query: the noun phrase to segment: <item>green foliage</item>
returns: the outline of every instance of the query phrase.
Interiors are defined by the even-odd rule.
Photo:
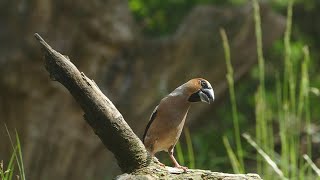
[[[236,173],[244,173],[243,170],[244,166],[239,163],[238,159],[239,155],[238,156],[238,157],[236,155],[232,149],[232,148],[228,139],[226,136],[223,136],[223,142],[228,154],[233,170]],[[237,149],[238,151],[238,148]]]
[[[175,149],[177,153],[178,161],[180,164],[180,165],[185,166],[184,154],[183,153],[180,141],[178,141],[176,145]]]
[[[154,36],[165,35],[174,32],[180,23],[186,15],[191,9],[197,5],[205,4],[209,4],[223,6],[236,6],[243,5],[243,4],[251,1],[247,0],[164,0],[160,1],[154,0],[129,0],[129,6],[132,11],[135,18],[139,23],[142,28],[146,34]],[[270,1],[274,8],[281,12],[286,9],[288,2],[291,0],[274,0]],[[317,0],[296,0],[296,4],[302,4],[307,9],[311,10],[316,6]]]
[[[232,115],[234,130],[234,136],[236,140],[237,158],[234,154],[230,146],[228,139],[224,136],[223,140],[229,156],[232,160],[231,161],[232,163],[235,159],[237,161],[231,164],[233,168],[236,173],[244,173],[245,171],[244,167],[243,154],[243,150],[242,148],[240,131],[238,113],[236,100],[235,95],[233,75],[233,69],[231,63],[230,53],[230,49],[228,39],[226,33],[224,29],[221,29],[220,32],[222,39],[225,55],[227,70],[227,74],[226,76],[229,88],[230,100],[231,100],[232,108]]]
[[[15,175],[17,176],[17,179],[25,180],[26,179],[25,176],[23,160],[21,146],[20,140],[17,131],[15,134],[15,138],[16,142],[15,145],[11,136],[7,127],[6,128],[7,132],[13,151],[7,167],[5,167],[5,165],[2,160],[0,163],[0,176],[2,180],[12,180],[14,176],[13,177],[15,170],[15,165],[18,165],[19,175]]]
[[[136,19],[139,23],[143,29],[146,34],[151,35],[165,35],[171,33],[176,30],[177,27],[186,15],[194,6],[202,4],[231,5],[236,5],[243,4],[247,0],[164,0],[160,1],[156,0],[129,0],[129,6],[133,13]]]
[[[266,98],[265,75],[265,66],[262,48],[262,38],[260,16],[259,8],[257,0],[254,0],[253,2],[258,58],[258,70],[259,86],[255,97],[256,121],[256,143],[247,133],[242,136],[257,150],[258,154],[256,160],[258,173],[264,176],[264,179],[273,179],[277,178],[284,179],[307,179],[314,178],[315,174],[311,174],[310,167],[318,174],[318,168],[314,166],[310,158],[305,158],[312,155],[311,149],[311,135],[307,133],[306,145],[307,155],[300,154],[301,142],[301,137],[303,130],[303,126],[307,129],[311,128],[309,92],[310,92],[309,77],[309,65],[310,59],[308,47],[303,47],[298,44],[291,44],[292,9],[293,5],[293,1],[289,1],[287,19],[287,25],[284,40],[284,61],[283,70],[284,74],[282,80],[277,74],[275,78],[276,95],[272,95],[277,98],[277,103]],[[275,133],[274,123],[279,125],[279,130],[281,146],[281,151],[279,155],[274,149],[274,141]],[[235,157],[234,153],[230,153],[231,145],[224,139],[228,153],[233,165],[238,163],[238,157]],[[230,92],[230,97],[234,96],[234,92]],[[275,173],[270,173],[270,167]],[[226,56],[228,66],[229,57]],[[228,47],[224,46],[226,50],[228,53]],[[271,116],[267,113],[272,111]],[[275,123],[273,119],[279,120]],[[303,160],[303,156],[306,161]]]
[[[317,0],[294,0],[295,4],[297,4],[301,5],[307,9],[311,10],[315,7],[316,7]],[[271,2],[276,9],[281,10],[286,9],[291,0],[272,0]]]
[[[185,154],[182,149],[182,144],[181,146],[180,140],[176,145],[176,150],[179,164],[183,166],[187,166],[189,168],[195,168],[195,160],[194,149],[192,143],[190,132],[188,128],[185,128],[184,132],[186,145],[187,147],[187,157]],[[185,157],[187,158],[185,162]]]

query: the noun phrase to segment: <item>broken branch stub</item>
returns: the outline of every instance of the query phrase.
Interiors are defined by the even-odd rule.
[[[66,57],[53,49],[44,41],[40,35],[36,33],[35,36],[41,45],[41,48],[44,54],[44,60],[46,69],[49,73],[51,78],[59,82],[68,89],[71,94],[84,111],[84,117],[87,122],[92,128],[96,134],[107,148],[113,153],[117,160],[119,166],[123,172],[130,172],[137,169],[148,166],[149,162],[148,154],[144,146],[140,140],[135,134],[126,122],[121,114],[109,99],[104,95],[96,84],[77,69],[75,65]]]

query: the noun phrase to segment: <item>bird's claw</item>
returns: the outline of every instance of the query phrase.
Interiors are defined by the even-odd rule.
[[[167,166],[166,165],[160,162],[158,162],[159,165],[163,167]]]
[[[166,165],[162,163],[158,160],[154,161],[161,166],[163,167],[167,166]]]
[[[175,168],[181,169],[185,172],[187,172],[188,168],[189,167],[185,167],[180,165],[176,165]]]
[[[161,163],[155,156],[154,158],[154,162],[158,164],[163,167],[165,167],[165,164]]]

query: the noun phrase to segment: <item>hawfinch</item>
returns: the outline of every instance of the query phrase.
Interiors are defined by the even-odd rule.
[[[207,80],[200,78],[196,78],[190,80],[177,88],[172,92],[161,100],[158,106],[156,106],[146,127],[143,137],[143,142],[146,148],[152,157],[154,157],[155,153],[162,151],[168,152],[170,158],[176,167],[182,169],[185,171],[188,169],[186,167],[180,166],[173,155],[174,148],[181,134],[190,105],[195,102],[199,102],[212,103],[214,99],[214,92],[211,85]]]

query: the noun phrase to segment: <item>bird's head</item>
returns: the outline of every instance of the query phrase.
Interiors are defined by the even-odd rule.
[[[188,101],[191,102],[204,102],[209,104],[213,102],[214,100],[214,92],[210,83],[206,80],[202,78],[196,78],[190,80],[186,83],[184,85],[187,91],[189,96]]]

